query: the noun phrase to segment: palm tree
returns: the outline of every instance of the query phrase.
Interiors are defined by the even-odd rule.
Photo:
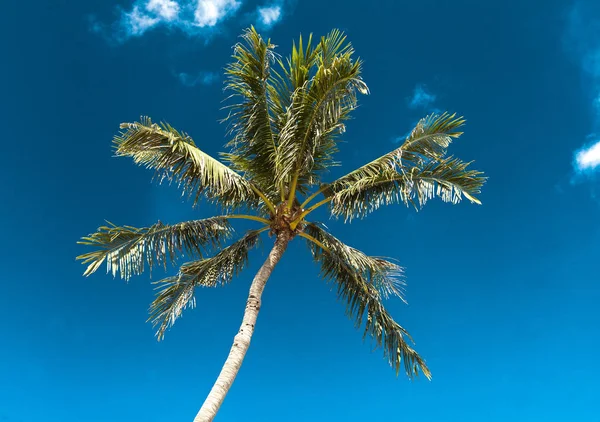
[[[412,339],[406,330],[392,319],[381,300],[391,295],[402,297],[402,267],[386,259],[369,256],[337,239],[322,225],[308,219],[315,210],[326,205],[332,216],[348,219],[365,216],[383,205],[398,203],[420,207],[436,195],[444,201],[457,203],[464,197],[473,202],[485,180],[482,173],[468,168],[469,163],[447,156],[447,149],[453,139],[459,137],[464,120],[449,114],[431,115],[421,120],[398,148],[329,183],[320,182],[325,169],[333,165],[339,137],[345,130],[344,124],[357,104],[357,93],[368,94],[368,89],[361,77],[362,61],[354,58],[354,50],[340,31],[334,30],[313,44],[312,36],[293,45],[291,56],[284,60],[275,54],[273,45],[250,27],[234,49],[232,62],[226,69],[226,89],[232,93],[228,116],[230,140],[221,162],[201,151],[190,137],[165,123],[155,124],[148,118],[121,125],[122,132],[114,138],[115,155],[132,157],[136,163],[155,170],[161,181],[176,182],[196,205],[203,196],[223,209],[221,216],[169,225],[160,222],[150,227],[138,228],[108,224],[80,241],[96,249],[77,258],[89,265],[83,275],[94,273],[105,261],[108,271],[125,279],[157,266],[166,266],[182,256],[193,260],[180,266],[178,274],[156,282],[158,293],[149,310],[159,341],[187,307],[193,307],[195,287],[214,287],[229,283],[247,264],[249,251],[257,245],[261,233],[268,232],[275,241],[268,257],[252,281],[242,322],[221,372],[194,421],[212,421],[239,371],[253,334],[266,282],[291,241],[297,237],[305,239],[324,277],[336,285],[338,298],[347,304],[347,314],[373,338],[397,374],[402,368],[411,379],[420,372],[430,379],[430,372],[424,361],[410,345]],[[235,218],[251,220],[261,225],[224,248],[224,244],[234,233],[231,224]]]

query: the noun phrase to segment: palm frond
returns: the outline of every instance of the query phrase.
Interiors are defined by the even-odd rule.
[[[272,100],[271,66],[275,59],[274,46],[269,40],[265,42],[252,26],[242,34],[243,41],[234,46],[233,61],[226,69],[227,80],[225,89],[234,92],[230,98],[239,99],[235,104],[228,106],[230,113],[226,119],[230,124],[229,130],[233,135],[233,139],[227,144],[231,149],[231,153],[223,154],[224,158],[237,170],[245,174],[266,192],[273,192],[277,190],[273,185],[276,170],[275,165],[277,152],[276,137],[277,126],[271,113],[271,108],[275,107]]]
[[[303,42],[302,34],[299,38],[298,44],[294,41],[292,45],[292,52],[285,62],[281,59],[277,60],[281,69],[281,84],[288,86],[288,92],[292,93],[306,84],[311,76],[311,72],[317,60],[317,55],[319,52],[319,46],[315,46],[312,41],[312,33],[308,38],[307,42]]]
[[[233,230],[226,217],[214,217],[206,219],[185,222],[173,225],[167,225],[160,222],[145,228],[137,228],[129,226],[117,226],[111,223],[106,226],[99,227],[96,232],[85,237],[77,243],[99,248],[97,250],[78,256],[77,259],[82,260],[84,264],[89,264],[83,276],[92,275],[106,260],[107,272],[111,272],[115,277],[118,271],[122,279],[129,280],[132,275],[138,275],[143,272],[147,263],[151,271],[154,266],[162,266],[166,268],[167,262],[174,263],[177,258],[183,254],[201,257],[207,248],[218,247],[222,241],[230,237]]]
[[[421,372],[429,379],[431,374],[424,361],[412,347],[407,343],[407,339],[413,342],[408,332],[393,320],[383,305],[380,291],[375,280],[383,280],[391,278],[390,273],[399,272],[399,266],[381,259],[368,257],[362,253],[344,244],[333,236],[315,224],[309,223],[304,230],[320,243],[309,242],[309,246],[313,254],[314,259],[321,264],[322,275],[336,283],[338,296],[342,300],[347,303],[346,314],[354,320],[357,327],[365,324],[364,338],[369,334],[379,347],[383,348],[384,356],[398,374],[402,366],[409,377],[415,377]]]
[[[308,82],[311,77],[317,59],[317,55],[319,48],[319,44],[314,45],[312,39],[312,34],[310,34],[306,43],[300,34],[299,43],[293,42],[291,55],[285,61],[281,57],[277,57],[276,61],[278,68],[271,68],[272,77],[269,86],[272,103],[272,109],[278,133],[280,133],[288,123],[292,116],[291,110],[296,107],[300,97],[296,95],[297,91],[302,89]]]
[[[227,208],[235,208],[244,206],[256,207],[260,201],[260,197],[250,182],[222,163],[197,148],[191,137],[184,133],[179,132],[166,123],[160,125],[153,123],[149,117],[142,117],[139,122],[121,124],[122,133],[114,138],[114,143],[117,156],[128,156],[133,158],[135,163],[150,168],[155,169],[160,176],[160,180],[166,179],[178,183],[185,193],[194,199],[195,205],[203,193],[208,198]]]
[[[390,295],[400,297],[404,302],[403,293],[403,289],[405,284],[403,279],[404,269],[395,263],[380,257],[369,256],[360,251],[341,242],[315,223],[308,223],[304,231],[322,244],[330,254],[340,258],[344,262],[348,263],[353,269],[353,271],[377,290],[381,296],[387,299]]]
[[[453,157],[449,157],[435,161],[431,161],[422,167],[415,166],[410,168],[397,170],[385,170],[381,173],[348,182],[343,186],[337,185],[338,191],[330,193],[330,206],[332,214],[336,216],[343,216],[347,221],[355,217],[363,217],[383,205],[399,203],[421,207],[429,200],[437,196],[445,202],[458,203],[465,197],[470,201],[478,204],[482,203],[476,198],[486,180],[479,171],[467,168],[472,163],[467,163]]]
[[[322,189],[330,195],[347,186],[366,178],[373,178],[389,171],[411,166],[420,166],[444,157],[453,138],[458,138],[462,133],[457,130],[466,122],[462,117],[455,118],[455,114],[444,113],[440,115],[434,114],[421,119],[401,146],[327,185],[322,185]]]
[[[348,119],[351,112],[357,105],[356,92],[366,94],[369,90],[360,75],[362,64],[361,59],[353,60],[354,51],[350,44],[345,42],[345,36],[337,30],[322,38],[315,52],[314,75],[294,91],[293,100],[288,110],[289,117],[286,126],[282,128],[280,136],[280,153],[278,157],[279,173],[283,183],[295,176],[300,192],[304,191],[304,186],[316,183],[319,172],[335,165],[333,155],[337,150],[337,137],[345,131],[344,121]]]
[[[159,291],[156,298],[152,303],[149,310],[150,315],[148,321],[152,321],[154,327],[158,326],[157,335],[159,340],[163,339],[166,330],[172,326],[185,308],[195,306],[194,289],[199,286],[208,287],[214,287],[228,283],[240,272],[247,263],[249,250],[258,244],[260,231],[250,231],[238,241],[225,248],[211,258],[203,259],[182,265],[177,276],[171,277],[155,282]]]
[[[456,113],[450,114],[445,112],[441,114],[432,114],[420,120],[403,143],[400,148],[401,153],[399,157],[405,167],[407,161],[414,165],[418,165],[442,158],[446,155],[447,149],[453,140],[461,136],[463,132],[459,131],[466,121],[463,117],[456,117]]]

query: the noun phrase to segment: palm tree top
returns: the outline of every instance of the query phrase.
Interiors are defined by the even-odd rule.
[[[189,135],[163,123],[157,124],[145,116],[137,122],[121,124],[122,131],[114,140],[116,155],[132,157],[135,163],[157,171],[158,179],[176,183],[196,204],[203,196],[223,208],[223,216],[171,225],[159,223],[145,229],[108,224],[80,241],[96,249],[77,258],[89,264],[85,275],[93,274],[105,261],[109,271],[127,279],[157,265],[165,267],[183,255],[196,259],[181,266],[177,275],[158,281],[158,294],[150,309],[150,319],[158,328],[159,340],[181,314],[183,309],[194,304],[194,289],[198,286],[214,286],[227,283],[246,265],[249,250],[256,246],[261,233],[267,231],[276,236],[301,237],[305,239],[324,276],[337,286],[338,297],[347,304],[347,314],[382,346],[385,356],[398,373],[402,367],[411,378],[421,372],[429,378],[431,374],[424,361],[409,344],[412,340],[407,331],[394,321],[383,305],[382,299],[390,295],[402,297],[402,268],[389,260],[369,256],[341,242],[318,223],[309,220],[311,213],[322,206],[327,206],[332,216],[349,220],[366,216],[383,205],[401,203],[419,208],[435,196],[454,204],[465,198],[474,204],[485,180],[481,172],[468,168],[471,164],[446,154],[451,142],[462,134],[463,118],[447,113],[429,115],[420,121],[399,147],[333,181],[325,182],[326,170],[334,165],[340,137],[345,132],[345,123],[357,105],[357,95],[370,93],[361,76],[362,62],[342,32],[334,30],[318,40],[301,38],[292,45],[291,55],[285,59],[276,54],[274,45],[250,27],[234,47],[231,65],[226,68],[226,90],[229,94],[226,121],[230,138],[219,160],[204,153]],[[233,236],[232,220],[238,218],[253,220],[262,225],[226,247],[225,242]]]

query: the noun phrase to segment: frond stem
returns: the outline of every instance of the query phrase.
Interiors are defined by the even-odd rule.
[[[325,185],[314,193],[308,197],[306,199],[300,206],[300,208],[304,208],[307,204],[319,194],[321,193],[329,187],[329,185]]]
[[[299,232],[298,235],[305,238],[309,240],[318,246],[325,251],[329,253],[330,252],[328,248],[322,243],[315,238],[303,232]]]
[[[279,185],[280,192],[280,196],[281,202],[285,202],[286,200],[285,196],[284,185],[282,181]]]
[[[239,219],[243,219],[256,221],[261,222],[269,226],[270,226],[271,222],[268,220],[260,217],[249,215],[238,214],[236,215],[228,215],[224,217],[226,218]]]
[[[290,192],[287,205],[288,209],[291,209],[295,198],[295,191],[296,189],[299,176],[299,169],[298,169],[295,174],[290,188]]]
[[[256,230],[256,234],[259,234],[265,231],[270,229],[270,226],[266,226]]]
[[[276,213],[275,207],[273,203],[268,199],[264,193],[263,193],[257,188],[252,184],[250,184],[251,189],[263,200],[273,215],[277,214]]]
[[[298,224],[309,214],[316,209],[325,204],[331,201],[333,197],[329,197],[317,203],[303,212],[294,220],[292,222],[290,225],[291,229],[295,229]]]

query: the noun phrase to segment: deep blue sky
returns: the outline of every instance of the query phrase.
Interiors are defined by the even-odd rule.
[[[599,208],[593,169],[581,175],[574,166],[574,153],[594,141],[600,109],[594,107],[600,83],[600,8],[591,0],[576,3],[554,0],[516,2],[448,1],[300,1],[279,4],[283,13],[268,32],[283,54],[288,54],[293,37],[311,32],[320,35],[335,27],[345,30],[365,63],[364,77],[371,90],[350,122],[340,156],[346,171],[389,151],[418,118],[434,109],[455,111],[467,117],[466,133],[450,151],[485,171],[490,178],[481,197],[484,206],[430,202],[420,213],[395,205],[348,225],[326,221],[339,238],[371,254],[397,257],[406,269],[408,307],[398,300],[388,303],[394,317],[410,331],[433,372],[433,381],[398,379],[377,350],[363,342],[328,285],[321,280],[303,241],[294,242],[267,286],[255,336],[241,372],[220,413],[218,421],[328,421],[403,420],[436,422],[503,421],[600,421],[600,360],[598,258],[600,250]],[[220,107],[223,95],[218,74],[228,61],[232,45],[244,26],[257,21],[256,3],[249,0],[210,27],[194,31],[183,21],[159,22],[133,36],[119,19],[133,10],[131,1],[7,1],[0,16],[0,43],[3,55],[0,76],[4,182],[0,186],[2,233],[0,316],[0,421],[92,422],[125,421],[188,421],[193,418],[220,369],[239,325],[250,280],[266,252],[254,252],[250,268],[226,288],[198,291],[196,309],[186,312],[160,344],[145,321],[153,290],[146,275],[127,284],[100,272],[85,280],[75,256],[87,250],[74,242],[106,220],[140,226],[209,216],[214,210],[207,204],[193,211],[174,187],[152,185],[151,174],[126,159],[111,158],[111,139],[121,122],[147,115],[189,132],[206,152],[215,154],[226,140]],[[424,99],[410,107],[415,91]]]

